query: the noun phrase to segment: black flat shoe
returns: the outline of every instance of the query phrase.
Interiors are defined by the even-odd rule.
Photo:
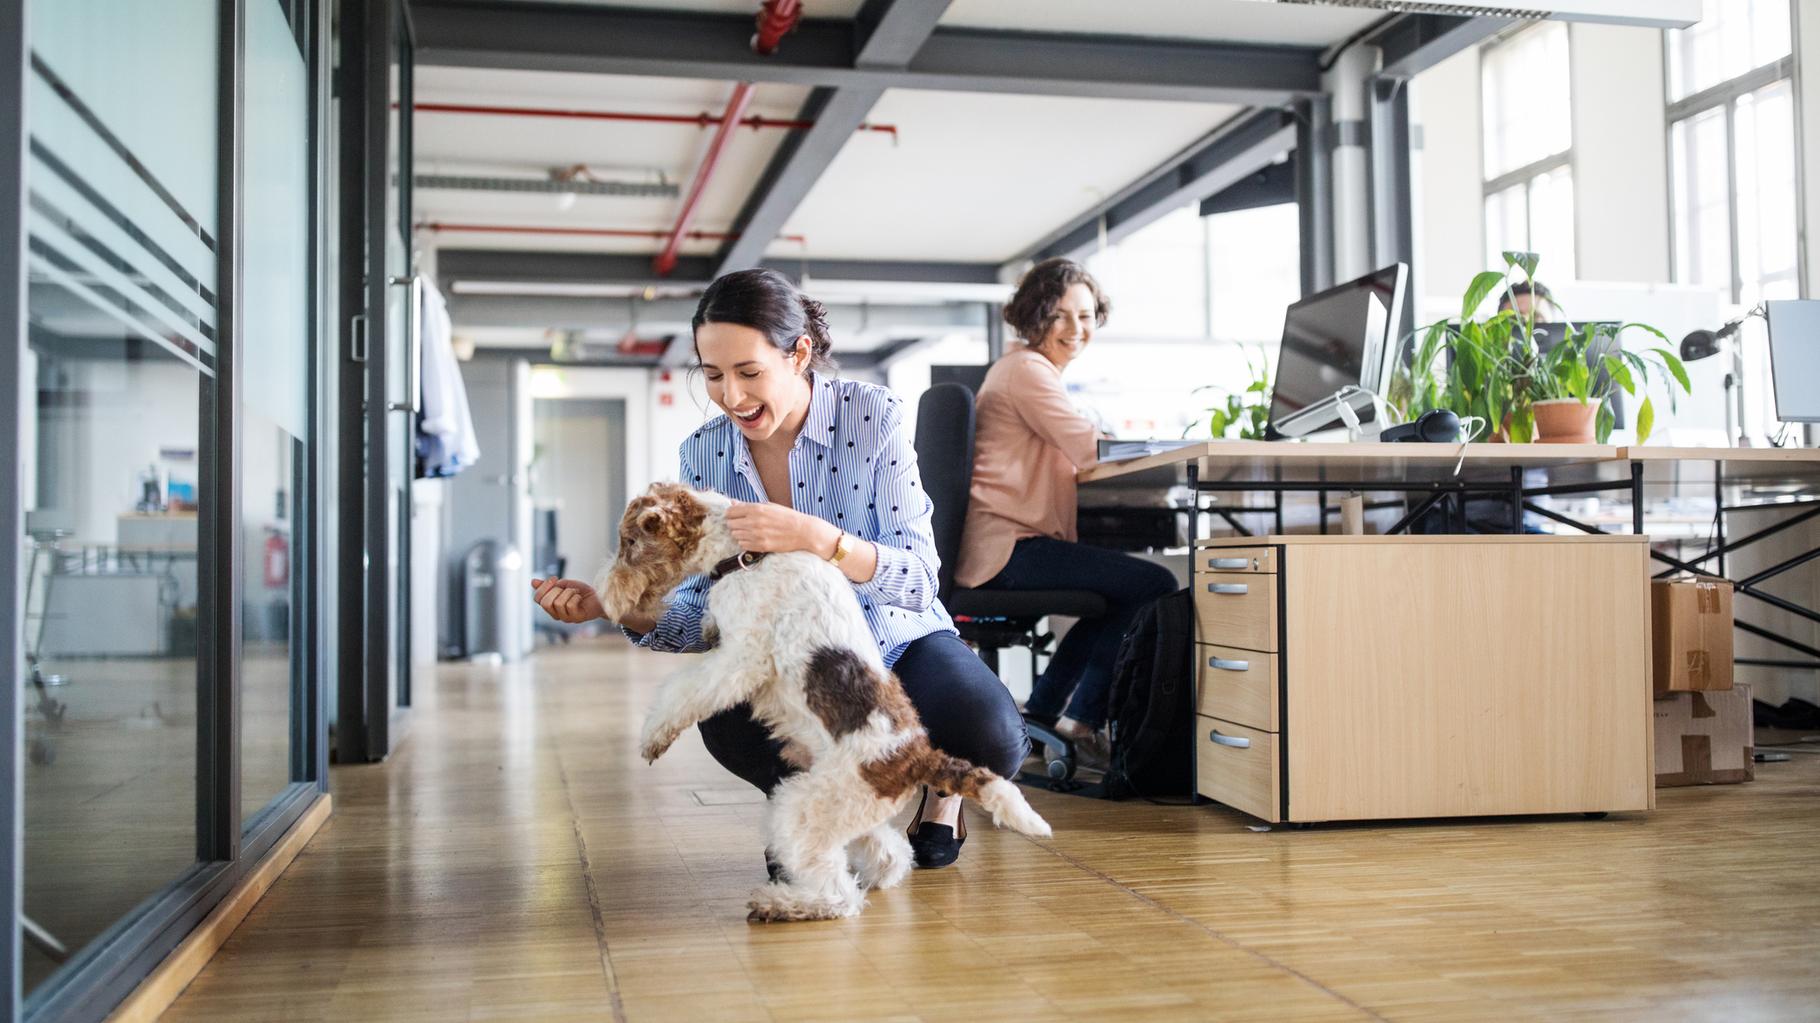
[[[924,869],[943,868],[955,862],[967,836],[964,812],[964,805],[959,814],[956,827],[920,820],[930,791],[925,787],[917,812],[918,824],[906,832],[912,850],[915,866]]]

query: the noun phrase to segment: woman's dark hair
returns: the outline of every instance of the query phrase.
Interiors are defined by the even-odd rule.
[[[829,355],[832,344],[824,305],[802,293],[785,275],[771,269],[749,269],[725,274],[711,283],[703,293],[692,319],[692,334],[707,323],[737,324],[759,330],[786,358],[794,352],[800,337],[809,336],[811,352],[809,369],[830,373],[837,367]]]
[[[1109,317],[1110,302],[1093,276],[1077,263],[1064,258],[1056,257],[1039,262],[1023,275],[1011,300],[1003,309],[1003,320],[1028,344],[1039,344],[1065,293],[1075,284],[1086,284],[1092,293],[1096,308],[1096,325],[1103,326]]]

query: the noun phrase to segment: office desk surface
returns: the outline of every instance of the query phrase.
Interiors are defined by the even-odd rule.
[[[1195,548],[1241,548],[1288,544],[1305,545],[1379,545],[1387,547],[1403,547],[1448,544],[1454,545],[1545,544],[1648,544],[1650,536],[1629,534],[1455,534],[1451,535],[1317,534],[1296,535],[1226,536],[1196,540]]]
[[[1643,465],[1645,484],[1652,485],[1711,483],[1715,464],[1727,482],[1764,490],[1790,491],[1820,486],[1820,448],[1707,448],[1666,447],[1628,447],[1621,450],[1618,457],[1625,462],[1635,461]]]
[[[1254,441],[1209,441],[1158,454],[1093,466],[1076,474],[1079,484],[1131,485],[1185,482],[1187,465],[1195,463],[1201,483],[1292,483],[1393,484],[1453,480],[1494,485],[1509,484],[1511,468],[1547,470],[1551,484],[1628,480],[1630,463],[1619,460],[1620,449],[1612,445],[1525,444],[1466,444],[1463,464],[1460,444],[1309,443]]]

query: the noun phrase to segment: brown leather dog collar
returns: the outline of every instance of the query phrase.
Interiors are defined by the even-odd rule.
[[[756,564],[767,556],[766,552],[743,552],[718,562],[709,573],[709,578],[712,583],[731,573]]]

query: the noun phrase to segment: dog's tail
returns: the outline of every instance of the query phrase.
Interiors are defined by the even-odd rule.
[[[1017,786],[990,770],[975,766],[968,761],[950,756],[938,750],[932,750],[933,756],[929,758],[929,770],[921,781],[940,792],[971,798],[990,812],[995,825],[1038,837],[1050,837],[1053,831],[1045,820],[1032,809]]]

